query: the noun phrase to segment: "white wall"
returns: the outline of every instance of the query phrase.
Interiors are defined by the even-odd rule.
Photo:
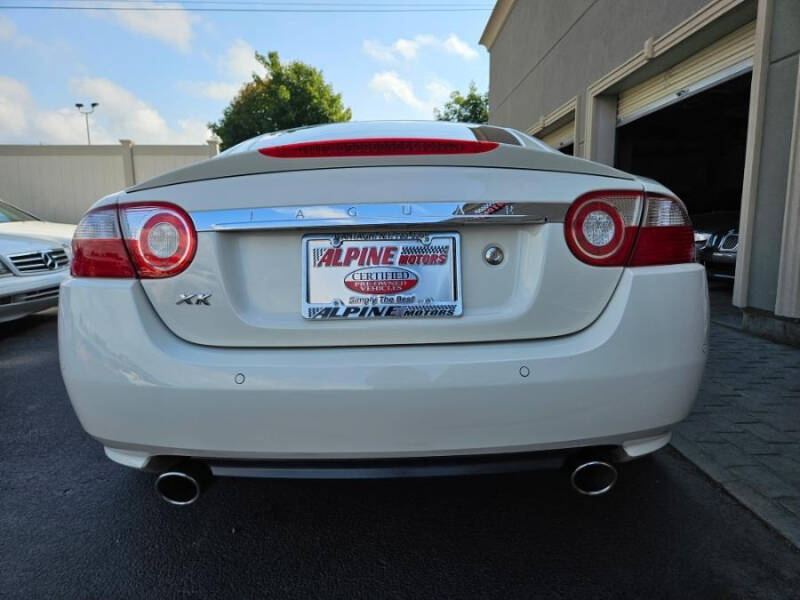
[[[216,142],[194,146],[137,146],[126,139],[118,146],[104,145],[80,146],[0,145],[0,199],[17,206],[47,220],[76,224],[88,207],[101,197],[142,182],[154,176],[215,155],[219,150]]]

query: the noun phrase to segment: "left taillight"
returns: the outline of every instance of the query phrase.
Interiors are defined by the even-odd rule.
[[[71,265],[71,272],[74,277],[134,278],[136,275],[121,235],[116,207],[103,207],[88,212],[80,221],[73,236],[72,245],[73,258]]]
[[[73,241],[72,275],[77,277],[156,278],[170,277],[184,271],[193,260],[197,243],[197,235],[190,217],[179,207],[166,203],[130,203],[112,207],[103,207],[89,212],[78,225]]]

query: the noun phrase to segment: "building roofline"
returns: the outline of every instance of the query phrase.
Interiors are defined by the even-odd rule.
[[[490,51],[496,39],[503,27],[512,9],[517,0],[497,0],[479,41],[479,44],[483,45]]]

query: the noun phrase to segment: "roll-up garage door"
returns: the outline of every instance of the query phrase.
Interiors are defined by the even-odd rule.
[[[542,140],[553,148],[558,149],[562,148],[574,142],[574,128],[575,123],[574,120],[566,124],[541,137]]]
[[[741,74],[752,69],[755,38],[755,22],[751,22],[717,41],[686,60],[650,79],[620,93],[618,99],[617,121],[620,126],[665,106]]]

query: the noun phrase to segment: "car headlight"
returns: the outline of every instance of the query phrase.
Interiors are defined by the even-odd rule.
[[[703,243],[707,242],[711,235],[710,233],[694,232],[694,239],[695,243]]]

